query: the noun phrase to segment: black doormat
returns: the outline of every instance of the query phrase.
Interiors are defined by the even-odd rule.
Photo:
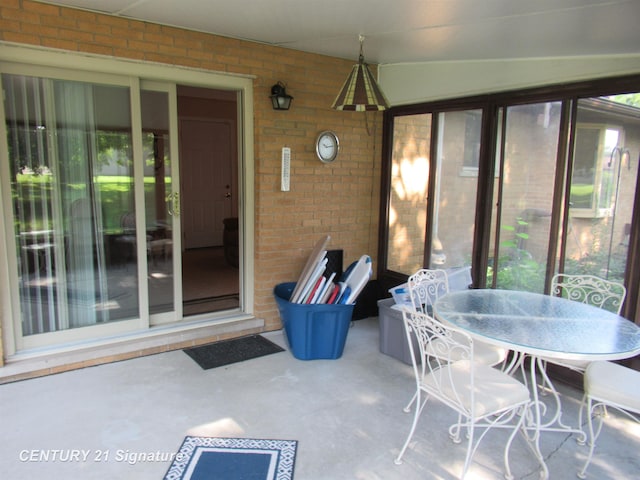
[[[284,349],[260,335],[253,335],[236,339],[227,340],[201,346],[185,349],[184,352],[188,355],[205,370],[246,360],[284,351]]]

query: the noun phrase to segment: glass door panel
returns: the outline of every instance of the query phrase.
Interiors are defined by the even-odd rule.
[[[564,272],[572,274],[590,274],[617,281],[624,282],[638,167],[637,162],[640,138],[638,109],[626,103],[627,99],[633,99],[633,94],[609,97],[582,99],[578,101],[574,155],[570,191],[569,215],[565,248]]]
[[[470,282],[470,269],[475,227],[476,200],[482,116],[482,110],[468,110],[440,113],[438,117],[438,136],[436,144],[436,182],[432,228],[431,268],[443,268],[466,273],[463,277],[468,286]]]
[[[134,211],[130,93],[127,87],[4,74],[2,80],[5,97],[5,112],[10,164],[10,182],[13,204],[21,332],[24,337],[137,318],[139,314],[138,283],[135,242],[137,234],[135,224],[129,221]]]
[[[559,135],[561,102],[511,106],[503,110],[499,129],[505,132],[504,144],[501,140],[498,148],[500,165],[498,183],[494,191],[499,192],[496,210],[492,216],[496,220],[492,246],[493,258],[490,258],[487,279],[488,285],[498,288],[530,291],[543,293],[548,251]]]
[[[161,91],[141,90],[141,105],[143,140],[146,241],[147,250],[149,310],[151,315],[175,311],[174,264],[174,227],[173,216],[179,214],[177,192],[172,189],[172,174],[169,99],[169,93]],[[168,320],[176,320],[172,314]]]
[[[387,268],[393,271],[410,275],[424,266],[424,252],[426,225],[427,191],[429,176],[429,164],[431,136],[431,114],[397,116],[394,121],[392,165],[388,225],[389,236],[387,256]]]

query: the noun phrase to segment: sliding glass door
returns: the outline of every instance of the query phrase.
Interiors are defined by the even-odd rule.
[[[5,105],[13,215],[14,221],[22,334],[28,336],[138,318],[138,270],[126,268],[127,257],[135,255],[136,223],[127,225],[128,214],[135,214],[133,191],[132,131],[129,87],[5,74],[1,79],[6,96]]]
[[[181,318],[180,278],[173,273],[180,270],[180,255],[175,255],[175,232],[179,231],[179,196],[173,186],[178,184],[172,128],[176,126],[175,87],[150,84],[149,88],[141,89],[129,79],[113,80],[108,84],[94,81],[32,75],[4,73],[2,78],[8,158],[8,185],[11,193],[12,241],[16,253],[14,285],[18,297],[15,307],[21,316],[14,326],[18,348],[26,348],[144,328],[154,324],[175,321]],[[91,334],[85,327],[99,329]]]
[[[435,114],[406,115],[396,119],[394,125],[390,196],[389,201],[387,267],[395,272],[409,275],[421,268],[443,268],[451,271],[470,270],[473,242],[482,110],[446,111]]]
[[[554,197],[554,191],[561,112],[560,101],[507,107],[500,110],[499,119],[496,166],[497,172],[494,190],[496,199],[494,203],[491,253],[489,263],[487,283],[494,288],[531,291],[542,293],[544,289]]]
[[[477,195],[479,155],[482,109],[471,110],[440,112],[437,117],[437,134],[435,143],[435,183],[430,196],[433,200],[433,210],[431,214],[431,233],[430,264],[431,268],[446,268],[450,273],[461,270],[470,271],[475,227],[475,215]],[[469,275],[464,275],[465,282]]]
[[[577,103],[575,137],[569,189],[568,211],[566,220],[567,240],[561,253],[565,273],[574,274],[590,274],[624,283],[633,212],[633,201],[637,187],[638,163],[640,148],[640,109],[625,103],[625,96],[580,99]]]
[[[162,332],[181,331],[183,318],[207,324],[253,314],[253,285],[245,280],[253,276],[253,148],[252,101],[253,84],[250,79],[188,70],[93,58],[48,52],[45,58],[30,49],[6,49],[0,54],[0,236],[2,303],[2,334],[6,358],[51,347],[73,348],[93,342],[117,342],[133,332],[136,337],[154,334],[154,326],[163,326]],[[221,233],[224,224],[224,245],[212,245],[218,263],[226,267],[225,277],[208,262],[200,260],[197,273],[183,267],[183,213],[191,207],[181,202],[179,152],[192,150],[191,137],[178,146],[179,119],[203,117],[223,121],[228,135],[224,146],[206,162],[224,157],[233,174],[222,184],[224,201],[235,206],[210,223]],[[196,290],[203,277],[208,301],[222,284],[224,302],[209,302],[185,314],[183,285],[185,277]],[[199,192],[205,199],[216,192]]]

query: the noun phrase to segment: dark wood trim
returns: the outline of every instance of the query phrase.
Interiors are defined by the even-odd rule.
[[[432,268],[431,261],[431,255],[433,243],[433,221],[435,206],[433,200],[435,197],[436,182],[432,180],[436,178],[437,163],[436,159],[438,154],[437,143],[432,140],[436,137],[440,123],[439,112],[431,114],[431,122],[430,137],[432,141],[430,141],[429,160],[429,179],[427,187],[426,210],[425,233],[425,238],[423,254],[423,268]]]
[[[498,108],[494,105],[484,105],[482,119],[478,181],[476,194],[476,213],[474,233],[474,241],[472,255],[472,282],[474,287],[478,288],[486,286],[486,282],[491,236],[490,228],[493,205],[494,180],[496,149],[495,140],[498,126]],[[480,226],[489,226],[486,228],[477,228]]]
[[[632,319],[638,324],[640,324],[640,152],[636,161],[639,163],[638,169],[632,218],[629,245],[627,255],[628,262],[626,267],[625,282],[627,289],[627,295],[622,313],[625,318]]]
[[[551,278],[556,271],[556,263],[562,267],[565,263],[567,239],[569,228],[570,196],[563,193],[570,190],[573,171],[573,164],[571,160],[574,156],[577,112],[577,100],[564,101],[562,107],[557,157],[557,169],[555,181],[549,244],[545,283],[545,293],[550,291]],[[559,242],[560,245],[559,259],[557,254]],[[562,273],[564,268],[559,268],[557,272]],[[559,241],[559,234],[563,235],[561,241]]]
[[[388,245],[388,220],[389,214],[391,170],[392,164],[391,160],[393,153],[393,118],[389,110],[385,110],[383,117],[383,133],[381,151],[382,162],[381,160],[379,225],[378,232],[378,254],[377,277],[380,280],[385,276],[388,257],[387,253]]]

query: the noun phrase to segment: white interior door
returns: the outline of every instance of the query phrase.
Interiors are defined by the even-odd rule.
[[[232,129],[229,122],[204,119],[180,119],[181,180],[181,199],[183,238],[183,245],[185,249],[219,246],[223,244],[223,219],[232,216],[232,199],[233,191],[231,162],[232,144]]]

